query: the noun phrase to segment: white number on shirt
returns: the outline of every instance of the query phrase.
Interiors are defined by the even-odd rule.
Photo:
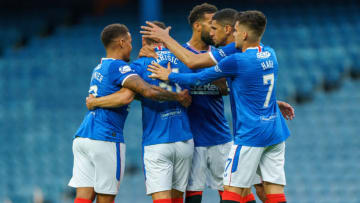
[[[160,87],[167,90],[168,91],[173,91],[173,87],[167,83],[163,82],[159,82],[159,87]],[[176,82],[175,85],[175,92],[179,93],[180,91],[181,93],[181,88]],[[173,68],[171,69],[173,73],[179,73],[179,69],[177,68]]]
[[[91,86],[89,90],[89,94],[91,94],[95,96],[96,98],[98,89],[97,85],[92,85],[94,86]]]
[[[269,101],[271,97],[273,89],[274,81],[274,74],[272,73],[273,74],[268,74],[263,76],[263,81],[264,85],[268,85],[270,80],[270,84],[267,94],[264,104],[265,109],[267,106],[268,108]]]

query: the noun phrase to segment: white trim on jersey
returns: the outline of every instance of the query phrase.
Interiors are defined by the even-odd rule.
[[[135,75],[139,75],[137,74],[130,74],[124,78],[121,84],[123,87],[124,82],[131,76]]]
[[[208,52],[210,56],[211,59],[217,64],[218,64],[218,62],[214,56],[213,55],[211,51],[209,52]]]

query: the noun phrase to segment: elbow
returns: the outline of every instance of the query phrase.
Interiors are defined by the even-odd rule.
[[[143,93],[143,96],[147,98],[152,99],[156,96],[155,93],[156,92],[151,89],[148,90]]]
[[[134,96],[130,97],[125,100],[124,99],[123,105],[128,105],[134,100]]]

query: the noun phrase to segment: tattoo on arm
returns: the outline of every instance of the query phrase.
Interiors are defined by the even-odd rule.
[[[145,97],[155,100],[164,101],[164,100],[169,101],[176,101],[177,99],[177,94],[172,92],[167,91],[159,87],[146,83],[143,79],[136,75],[134,75],[125,80],[123,87],[125,87],[132,90],[137,93]]]

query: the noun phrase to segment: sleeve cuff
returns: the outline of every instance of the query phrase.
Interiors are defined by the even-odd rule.
[[[209,53],[208,51],[210,58],[215,62],[213,63],[218,64],[218,62],[214,56],[211,51]]]
[[[121,86],[123,86],[123,85],[128,78],[132,76],[136,75],[138,74],[130,74],[126,76],[122,81]]]

